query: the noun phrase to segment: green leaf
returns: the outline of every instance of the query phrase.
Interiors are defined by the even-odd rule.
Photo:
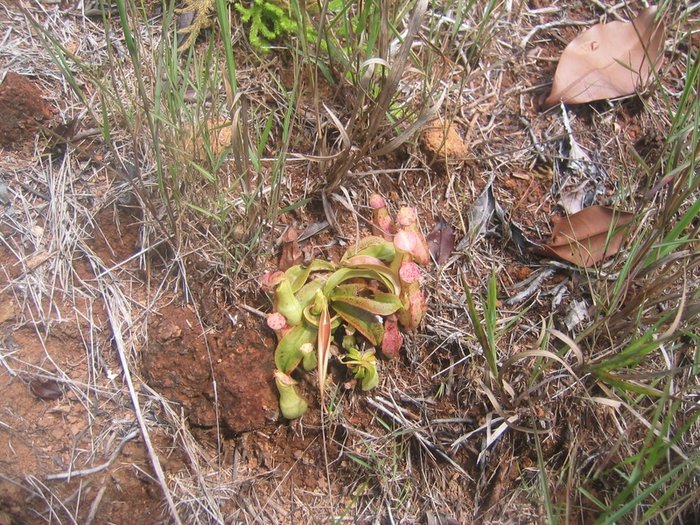
[[[388,293],[377,292],[371,297],[364,297],[356,294],[344,293],[344,290],[339,287],[330,295],[329,299],[333,307],[338,303],[344,303],[361,309],[376,315],[387,316],[399,310],[403,306],[401,301],[398,296]]]
[[[379,376],[376,365],[376,361],[370,366],[365,367],[365,372],[364,376],[361,381],[361,387],[363,391],[367,391],[372,389],[377,386],[379,380]]]
[[[284,315],[290,325],[297,325],[301,322],[303,313],[303,308],[293,293],[289,281],[285,278],[277,286],[274,293],[274,305],[276,310]]]
[[[387,242],[384,238],[377,236],[371,236],[361,239],[356,246],[352,246],[346,251],[341,260],[341,263],[345,263],[349,259],[355,256],[371,256],[386,262],[391,262],[394,258],[396,254],[396,250],[393,242]]]
[[[320,323],[320,314],[314,314],[312,310],[313,310],[314,306],[309,304],[304,310],[304,319],[309,325],[315,329],[317,329]],[[331,318],[331,330],[334,331],[339,327],[341,323],[341,319],[336,315]]]
[[[323,292],[327,296],[332,292],[334,288],[346,281],[359,278],[376,280],[382,283],[387,289],[390,292],[398,295],[401,289],[400,282],[397,275],[387,267],[378,266],[369,268],[368,267],[358,268],[342,268],[334,272],[328,279],[324,285]]]
[[[367,391],[377,386],[379,377],[377,367],[377,362],[374,348],[363,352],[355,348],[349,348],[346,357],[341,357],[340,360],[354,372],[354,377],[361,381],[361,386],[363,391]]]
[[[301,345],[305,343],[314,343],[316,338],[317,331],[314,327],[308,326],[305,322],[291,329],[291,330],[284,335],[278,344],[275,353],[275,363],[278,369],[287,374],[294,370],[299,364],[303,358],[303,354],[300,350]]]
[[[308,353],[305,353],[303,358],[302,363],[304,370],[308,372],[316,368],[318,364],[317,354],[314,350]]]
[[[299,290],[296,294],[297,299],[303,308],[306,308],[312,304],[314,300],[317,291],[321,289],[323,285],[322,281],[313,280],[307,283]]]
[[[308,407],[307,403],[298,393],[295,388],[296,382],[289,376],[277,370],[275,372],[275,381],[280,397],[280,410],[283,416],[288,419],[295,419],[302,416],[306,411]]]
[[[286,270],[285,274],[290,283],[292,289],[294,293],[298,292],[306,283],[311,273],[321,271],[327,271],[331,272],[335,270],[336,266],[330,262],[318,259],[314,259],[309,265],[295,265]]]
[[[333,305],[333,308],[339,316],[363,335],[372,345],[379,345],[382,340],[384,332],[382,324],[375,315],[371,313],[346,303],[338,302]]]

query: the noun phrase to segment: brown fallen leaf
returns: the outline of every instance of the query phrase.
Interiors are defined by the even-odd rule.
[[[285,271],[292,266],[300,263],[303,259],[304,255],[299,245],[297,240],[299,236],[297,232],[294,228],[290,227],[284,233],[281,238],[282,248],[278,266],[281,271]]]
[[[592,206],[574,214],[559,219],[555,222],[550,243],[542,246],[544,253],[583,267],[589,267],[618,252],[622,244],[625,233],[625,226],[631,222],[634,217],[633,213],[625,212],[602,206]]]
[[[40,399],[47,400],[53,400],[61,398],[63,395],[63,391],[59,383],[53,380],[43,380],[37,379],[32,381],[31,381],[29,386],[31,393]]]
[[[44,128],[45,132],[49,139],[44,151],[45,154],[49,154],[57,158],[63,158],[67,150],[67,146],[76,135],[80,124],[78,119],[72,119],[49,128]]]
[[[544,110],[562,102],[576,104],[624,96],[632,94],[652,77],[652,71],[660,66],[663,52],[665,27],[662,19],[655,21],[657,8],[653,6],[643,10],[633,22],[622,22],[616,21],[605,24],[598,24],[585,31],[568,44],[561,56],[554,78],[551,92],[543,104]]]
[[[493,179],[491,179],[473,205],[467,212],[468,226],[468,231],[463,243],[466,241],[468,244],[464,246],[473,245],[485,235],[494,214],[498,206],[493,191]],[[458,249],[462,249],[461,242]]]
[[[454,230],[449,224],[438,218],[435,226],[426,238],[431,256],[436,261],[438,265],[442,265],[447,262],[454,248],[455,241]]]

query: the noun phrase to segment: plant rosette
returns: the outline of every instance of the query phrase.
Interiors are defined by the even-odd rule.
[[[345,252],[338,263],[317,259],[306,265],[295,265],[284,271],[267,272],[261,279],[261,288],[272,295],[273,312],[267,316],[267,324],[275,332],[278,342],[275,352],[276,382],[281,398],[285,396],[283,416],[290,420],[304,413],[300,404],[292,395],[299,397],[291,374],[300,368],[307,372],[317,369],[320,397],[323,404],[331,350],[337,334],[342,333],[338,361],[346,365],[365,391],[375,387],[379,380],[375,348],[380,348],[386,358],[397,358],[404,342],[400,329],[416,330],[425,312],[426,304],[420,285],[421,270],[416,263],[424,260],[426,242],[417,226],[415,210],[403,207],[397,220],[402,227],[387,241],[392,222],[383,200],[374,199],[374,205],[383,204],[383,212],[375,215],[384,236],[374,235],[363,238]],[[362,351],[358,349],[358,343],[369,349]]]

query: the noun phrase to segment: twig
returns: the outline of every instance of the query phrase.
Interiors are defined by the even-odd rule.
[[[154,248],[168,241],[165,239],[161,239],[156,242],[148,246],[137,252],[120,262],[111,267],[104,270],[97,275],[96,276],[96,280],[122,267],[127,264],[131,261],[140,257]]]
[[[624,2],[621,2],[614,6],[610,7],[605,5],[599,0],[590,0],[591,4],[592,3],[605,12],[606,14],[614,16],[618,21],[626,21],[626,19],[617,13],[618,9],[625,6],[628,3]]]
[[[37,197],[42,199],[46,201],[49,201],[50,199],[49,195],[46,194],[38,191],[30,186],[30,185],[20,181],[20,182],[17,183],[26,191]]]
[[[528,286],[524,290],[505,301],[506,305],[512,305],[520,303],[537,291],[543,281],[555,273],[557,269],[551,268],[547,268],[539,274],[528,278],[519,285],[527,284]]]
[[[141,432],[138,430],[134,430],[122,439],[119,444],[112,453],[109,459],[103,464],[90,468],[79,470],[70,470],[66,472],[47,475],[45,480],[58,480],[65,479],[69,481],[74,477],[80,477],[95,474],[108,468],[114,461],[117,458],[125,444],[136,437]]]
[[[105,301],[105,305],[112,330],[113,339],[122,368],[135,413],[152,466],[160,485],[168,505],[171,515],[177,525],[182,525],[177,509],[167,484],[163,470],[150,438],[147,426],[143,415],[135,388],[132,380],[121,331],[121,327],[115,312],[111,299],[113,295],[113,291],[107,288],[101,279],[99,283]]]
[[[557,27],[570,26],[586,26],[591,24],[587,21],[559,20],[554,21],[536,26],[524,37],[520,44],[521,48],[525,48],[532,37],[538,32],[543,30],[550,29]]]
[[[267,317],[267,314],[258,309],[255,308],[248,305],[244,303],[234,303],[235,305],[236,306],[246,311],[264,319]]]
[[[85,522],[85,525],[91,525],[97,513],[100,504],[107,487],[105,484],[100,489],[98,493],[90,506],[90,510]]]

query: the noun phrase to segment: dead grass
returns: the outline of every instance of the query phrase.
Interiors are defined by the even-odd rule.
[[[75,425],[75,433],[35,447],[36,463],[0,464],[0,481],[32,502],[30,514],[18,515],[17,496],[0,499],[0,510],[15,520],[126,524],[132,516],[116,507],[115,482],[131,495],[146,491],[143,520],[182,523],[491,523],[692,522],[697,513],[698,474],[698,222],[692,217],[668,246],[685,237],[681,248],[650,255],[697,200],[697,102],[684,102],[683,83],[697,58],[696,10],[686,1],[671,7],[662,82],[639,98],[568,109],[569,130],[559,110],[537,112],[560,50],[584,25],[629,14],[612,1],[533,7],[528,2],[446,3],[428,6],[410,46],[401,47],[394,31],[383,35],[384,59],[399,66],[358,87],[347,78],[331,87],[294,46],[258,56],[250,51],[239,20],[232,18],[235,90],[217,32],[211,33],[188,56],[171,55],[154,10],[141,19],[127,6],[140,53],[136,69],[116,17],[84,17],[80,9],[26,2],[2,7],[8,30],[0,44],[0,65],[36,80],[55,109],[57,123],[78,119],[81,132],[68,139],[65,154],[46,154],[47,135],[0,158],[0,171],[13,199],[2,209],[2,299],[16,306],[0,327],[2,381],[19,398],[36,378],[56,380],[68,394],[51,408],[65,413],[56,425]],[[421,330],[408,336],[403,359],[382,363],[380,388],[365,396],[337,383],[324,424],[312,410],[301,421],[275,424],[241,435],[190,426],[185,414],[142,380],[141,357],[149,345],[148,319],[172,303],[188,303],[196,312],[200,333],[211,333],[214,312],[232,320],[269,308],[256,283],[264,269],[276,265],[276,240],[287,225],[306,226],[328,220],[338,231],[318,234],[308,242],[321,254],[331,253],[367,232],[368,194],[383,193],[394,210],[401,204],[416,206],[426,233],[440,216],[455,228],[460,244],[443,268],[431,267],[424,277],[430,308]],[[587,173],[568,169],[562,144],[574,137],[598,172],[588,187],[595,201],[639,212],[638,232],[620,256],[589,272],[519,253],[511,241],[510,220],[532,240],[546,239],[560,196],[586,182]],[[439,114],[465,140],[466,158],[433,160],[413,132]],[[26,400],[2,407],[0,426],[6,458],[19,457],[18,436],[38,431],[25,422],[44,413]],[[488,183],[505,215],[474,232],[470,211]],[[416,2],[401,2],[391,11],[396,32],[404,31]],[[492,317],[492,364],[473,324]],[[129,230],[139,242],[122,258],[117,243]],[[410,110],[392,127],[385,113],[398,102]],[[13,345],[12,333],[34,333],[36,345]],[[97,230],[116,227],[105,248],[94,242]],[[464,287],[474,296],[475,315],[467,315]],[[487,287],[492,274],[498,300],[489,305]],[[588,318],[572,319],[571,311],[580,303]],[[690,115],[688,122],[673,120],[678,107]],[[678,177],[650,194],[663,177],[673,174]],[[139,211],[135,217],[122,214],[125,203]],[[62,339],[80,350],[63,354]],[[184,144],[200,141],[196,156]],[[137,442],[141,454],[124,455]],[[41,446],[61,459],[52,463]]]

